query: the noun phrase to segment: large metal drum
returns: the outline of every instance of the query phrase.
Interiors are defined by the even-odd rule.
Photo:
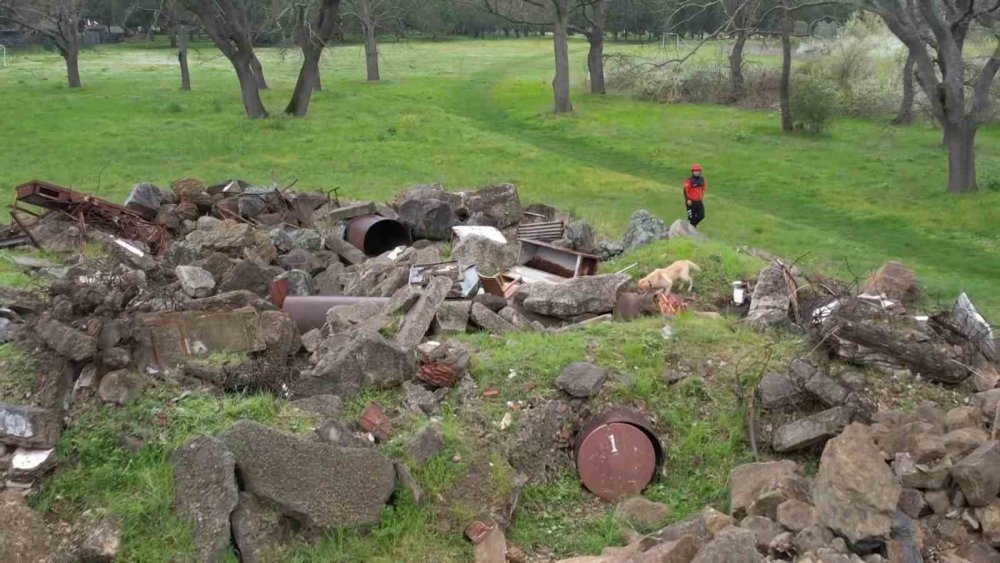
[[[582,483],[590,492],[603,499],[612,501],[638,494],[653,480],[657,468],[663,461],[663,449],[648,420],[641,415],[628,409],[614,409],[587,421],[578,437],[576,444],[576,466]]]

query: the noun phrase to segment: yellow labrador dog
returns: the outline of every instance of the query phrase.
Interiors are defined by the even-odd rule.
[[[675,284],[681,289],[679,282],[687,283],[687,291],[691,291],[693,287],[693,280],[691,276],[692,271],[701,271],[699,266],[695,263],[689,260],[678,260],[667,267],[654,270],[638,282],[639,291],[646,292],[653,290],[666,294],[670,294]]]

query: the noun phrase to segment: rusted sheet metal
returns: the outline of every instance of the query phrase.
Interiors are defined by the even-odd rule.
[[[387,218],[378,214],[369,214],[351,218],[347,226],[346,238],[352,245],[361,250],[367,255],[375,256],[394,249],[399,246],[408,246],[413,243],[409,231],[403,224],[395,220]]]
[[[251,306],[234,310],[201,312],[195,311],[158,313],[143,315],[138,317],[150,334],[154,359],[158,365],[171,365],[182,361],[189,356],[207,355],[216,352],[260,352],[267,347],[260,330],[259,315]]]
[[[163,248],[165,240],[165,227],[146,220],[138,213],[123,206],[92,196],[45,182],[35,180],[16,187],[17,203],[24,203],[67,214],[79,222],[83,228],[93,227],[128,240],[137,240],[147,244],[154,253],[159,253]]]
[[[382,303],[388,303],[389,298],[375,297],[329,296],[288,296],[283,299],[281,310],[293,319],[301,335],[313,329],[322,327],[326,320],[327,311],[336,306],[351,305],[363,302]]]
[[[537,240],[523,239],[520,243],[518,265],[563,278],[572,278],[597,274],[598,264],[600,260],[598,256],[571,250]]]
[[[667,294],[659,293],[654,296],[654,299],[662,314],[672,316],[687,310],[687,304],[679,296],[672,294]]]
[[[544,222],[522,223],[517,226],[516,237],[519,240],[554,241],[562,238],[565,231],[565,225],[563,221],[554,221],[552,222]]]
[[[579,476],[585,487],[594,494],[606,500],[612,501],[639,493],[652,481],[657,467],[662,464],[664,457],[663,448],[647,418],[629,408],[615,408],[590,419],[576,437],[576,463]]]

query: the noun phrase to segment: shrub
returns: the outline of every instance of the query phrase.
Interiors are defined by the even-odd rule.
[[[830,118],[834,114],[839,103],[838,95],[834,87],[827,81],[813,78],[799,81],[794,86],[791,99],[792,113],[804,126],[807,131],[816,134],[820,134]]]

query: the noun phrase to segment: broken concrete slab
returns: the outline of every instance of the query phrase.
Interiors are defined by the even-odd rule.
[[[486,276],[494,276],[502,273],[517,263],[518,255],[518,250],[516,246],[498,242],[483,236],[471,235],[460,241],[454,247],[452,253],[452,259],[464,264],[474,264],[479,274]]]
[[[495,335],[500,335],[516,331],[515,327],[497,314],[479,303],[474,302],[470,310],[470,320],[477,326]]]
[[[772,442],[774,450],[779,453],[795,451],[811,447],[824,442],[828,439],[838,435],[851,421],[853,414],[853,410],[846,407],[835,407],[786,424],[777,429]]]
[[[144,382],[140,376],[128,370],[117,370],[105,374],[101,379],[98,389],[98,395],[102,401],[119,405],[129,404],[138,399],[142,392]]]
[[[0,443],[39,449],[45,449],[54,447],[62,432],[62,419],[58,412],[40,407],[5,404],[0,404]]]
[[[807,399],[807,394],[802,386],[788,375],[773,373],[766,373],[758,385],[758,391],[762,407],[766,409],[775,409],[798,405]]]
[[[265,264],[252,259],[246,259],[236,263],[218,282],[218,291],[222,293],[241,290],[245,290],[261,296],[268,294],[270,283],[274,277]]]
[[[263,336],[268,353],[281,361],[298,352],[301,347],[301,338],[293,320],[286,313],[279,311],[264,311],[259,314],[260,324],[260,331]]]
[[[77,362],[92,358],[97,353],[97,342],[95,338],[45,314],[38,321],[36,325],[36,333],[46,344],[60,355]]]
[[[121,545],[123,532],[120,521],[116,518],[111,516],[106,516],[100,520],[83,541],[80,547],[80,557],[83,563],[110,563],[117,559]]]
[[[607,371],[600,367],[588,362],[574,362],[565,367],[555,381],[556,386],[571,396],[579,398],[588,398],[599,393],[607,377]]]
[[[443,334],[463,334],[467,332],[471,311],[472,302],[468,301],[445,301],[439,308],[436,314],[436,320],[439,332]]]
[[[365,262],[367,258],[363,252],[342,238],[328,234],[324,239],[326,248],[334,252],[342,259],[351,264],[360,264]]]
[[[515,295],[515,300],[522,304],[527,311],[541,315],[553,316],[566,319],[588,314],[599,315],[613,311],[618,295],[631,280],[627,274],[607,274],[569,279],[560,284],[540,283],[524,284]]]
[[[0,561],[15,563],[53,563],[57,561],[55,550],[57,544],[50,534],[41,515],[29,507],[26,499],[20,495],[10,494],[0,494],[0,521],[5,523],[3,534],[0,534]]]
[[[211,312],[221,310],[231,310],[249,307],[259,311],[276,309],[272,303],[249,291],[242,290],[222,293],[213,296],[181,303],[181,309],[188,311],[198,311]]]
[[[428,285],[422,292],[420,297],[403,319],[396,337],[396,343],[405,349],[415,348],[423,339],[430,327],[440,306],[444,301],[452,285],[452,281],[444,277],[433,277]]]
[[[192,298],[203,298],[211,295],[215,287],[215,280],[210,272],[200,267],[188,265],[178,265],[175,269],[175,274],[180,282],[181,287],[185,294]]]
[[[412,351],[405,350],[376,332],[359,331],[329,339],[311,376],[300,379],[293,387],[294,394],[299,397],[307,397],[322,394],[333,394],[343,397],[353,396],[364,389],[388,389],[399,385],[404,381],[412,379],[416,371],[416,360]]]
[[[1000,441],[993,440],[984,444],[953,465],[951,469],[951,475],[960,488],[970,506],[986,506],[1000,494]]]
[[[10,459],[10,469],[7,476],[11,481],[21,483],[32,483],[43,476],[56,466],[56,452],[54,448],[42,449],[34,449],[19,447],[14,452]]]
[[[789,309],[791,305],[789,285],[782,267],[776,264],[767,267],[760,272],[752,297],[749,311],[745,320],[751,326],[757,329],[764,329],[772,326],[789,324]]]
[[[346,527],[377,523],[380,519],[382,510],[395,489],[395,469],[392,461],[373,448],[344,448],[304,440],[244,419],[221,434],[220,438],[234,454],[240,478],[247,491],[276,505],[282,512],[303,524],[319,528]],[[296,479],[288,479],[288,475],[295,475]]]
[[[529,331],[536,330],[537,327],[525,316],[514,307],[507,306],[500,310],[497,314],[502,318],[507,321],[518,331]]]
[[[318,395],[316,396],[292,401],[292,406],[300,410],[317,416],[323,419],[339,419],[343,411],[344,405],[343,401],[339,396],[333,395]]]
[[[181,517],[189,520],[194,525],[195,547],[200,561],[218,562],[223,560],[230,551],[230,516],[236,507],[238,499],[238,490],[236,478],[236,458],[221,440],[214,437],[200,436],[190,441],[172,454],[171,461],[174,468],[175,498],[175,509]]]
[[[241,563],[263,563],[276,559],[272,550],[278,551],[292,533],[280,512],[266,505],[250,493],[240,492],[238,503],[231,516],[231,521],[233,541],[237,549]]]
[[[445,441],[440,429],[436,424],[431,423],[426,425],[413,436],[404,446],[404,450],[407,455],[411,459],[420,465],[425,464],[442,451],[445,447]]]
[[[260,318],[258,312],[249,306],[234,310],[203,312],[197,311],[171,312],[140,315],[139,319],[150,335],[154,356],[160,364],[173,365],[181,362],[189,356],[207,355],[216,352],[258,352],[266,349],[267,343],[260,331]]]

